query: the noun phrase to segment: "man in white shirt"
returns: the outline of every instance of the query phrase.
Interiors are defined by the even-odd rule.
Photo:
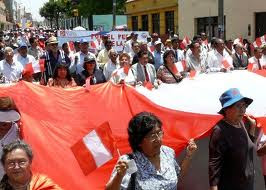
[[[248,62],[250,63],[248,64],[252,64],[252,69],[253,71],[258,70],[266,69],[266,63],[263,62],[262,57],[262,49],[258,47],[254,49],[254,56],[250,58],[249,58]]]
[[[108,54],[109,56],[109,61],[104,66],[103,72],[107,82],[108,81],[109,81],[112,76],[113,71],[119,68],[120,67],[118,62],[117,61],[117,56],[118,56],[116,51],[113,49],[111,49]]]
[[[32,63],[32,64],[36,62],[36,60],[33,56],[28,54],[28,49],[27,44],[24,43],[20,43],[19,46],[18,53],[14,58],[15,61],[19,62],[22,66],[24,69],[27,64]]]
[[[224,41],[221,39],[216,39],[214,43],[214,50],[209,52],[208,54],[207,61],[207,71],[212,72],[225,72],[229,71],[233,69],[233,62],[231,56],[225,51],[224,46]]]
[[[105,48],[100,51],[97,57],[97,62],[99,67],[103,69],[105,65],[109,60],[108,52],[111,50],[113,45],[112,46],[112,41],[108,39],[108,40],[105,41]]]
[[[87,39],[83,39],[79,42],[81,42],[80,49],[81,50],[74,55],[74,57],[75,61],[70,65],[70,70],[72,73],[76,72],[76,74],[80,74],[84,69],[83,66],[84,62],[84,58],[87,54],[90,58],[91,57],[95,58],[96,61],[96,57],[93,53],[89,52],[89,43]]]
[[[138,37],[138,34],[133,32],[131,34],[131,40],[127,41],[124,48],[124,52],[130,54],[132,51],[133,53],[132,47],[132,43],[137,41]]]
[[[174,52],[175,56],[175,62],[177,62],[181,61],[185,59],[184,54],[184,52],[183,51],[179,49],[179,39],[175,37],[171,39],[172,44],[172,48]]]
[[[6,47],[4,51],[5,57],[5,59],[1,61],[0,62],[0,75],[2,75],[0,79],[1,80],[0,83],[6,83],[17,82],[21,77],[23,69],[22,65],[13,59],[14,53],[13,54],[13,49],[9,47]]]
[[[205,60],[202,58],[201,53],[201,47],[199,43],[195,41],[193,41],[190,45],[191,54],[188,57],[187,55],[186,61],[187,67],[187,71],[189,71],[193,70],[199,72],[205,72],[206,70]]]

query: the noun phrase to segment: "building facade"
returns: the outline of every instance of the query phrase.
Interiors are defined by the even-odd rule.
[[[128,0],[125,5],[126,7],[126,12],[128,24],[128,30],[137,31],[141,30],[142,31],[148,31],[151,33],[155,32],[161,35],[168,34],[172,34],[178,32],[178,11],[177,0]]]
[[[224,0],[224,7],[225,39],[234,39],[240,37],[248,39],[252,42],[256,37],[260,37],[266,33],[266,5],[265,0]],[[202,32],[206,32],[208,36],[212,37],[214,36],[218,37],[218,32],[221,27],[218,26],[218,0],[179,0],[179,14],[178,18],[179,28],[179,32],[180,36],[186,36],[192,37],[196,34]]]

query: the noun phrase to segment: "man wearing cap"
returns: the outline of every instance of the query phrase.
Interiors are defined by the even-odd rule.
[[[97,61],[98,65],[101,69],[103,69],[105,65],[109,60],[108,52],[111,50],[113,45],[112,46],[112,41],[108,39],[105,42],[105,48],[100,51],[97,57]]]
[[[73,65],[73,62],[70,67],[71,72],[73,72],[78,75],[79,74],[84,70],[83,65],[84,61],[84,57],[86,56],[95,58],[96,61],[96,57],[93,53],[89,52],[89,41],[87,39],[83,38],[82,40],[81,38],[80,45],[80,51],[78,52],[73,56],[75,56],[75,60],[76,60]]]
[[[48,81],[50,77],[51,78],[54,74],[55,69],[58,64],[62,64],[63,63],[69,66],[71,63],[70,64],[70,59],[66,59],[65,55],[63,50],[59,50],[58,46],[58,42],[56,37],[52,36],[47,41],[47,46],[49,47],[47,51],[45,51],[42,57],[43,58],[45,59],[45,70],[43,78],[45,82],[45,85]]]
[[[157,33],[153,33],[151,36],[151,42],[148,43],[148,46],[151,52],[153,52],[155,49],[155,42],[159,40],[159,35]]]
[[[5,59],[1,61],[0,62],[0,75],[2,75],[0,78],[0,83],[4,83],[17,82],[21,77],[23,69],[22,65],[13,59],[14,53],[13,54],[13,49],[10,47],[6,47],[4,51],[5,57]]]
[[[28,48],[27,44],[22,42],[22,43],[19,44],[18,53],[15,55],[14,60],[20,63],[23,68],[25,68],[26,65],[30,63],[35,63],[36,61],[36,60],[33,56],[28,54]]]
[[[2,156],[2,150],[3,146],[8,144],[19,138],[19,129],[17,123],[20,119],[20,114],[16,111],[16,107],[13,100],[9,97],[0,97],[0,143],[1,143],[0,150],[0,156]],[[1,179],[4,174],[4,170],[2,164],[0,164],[0,177]]]
[[[132,44],[132,43],[137,41],[138,35],[137,33],[132,32],[131,35],[131,39],[125,43],[124,50],[124,52],[129,54],[132,53],[133,53]]]
[[[210,190],[254,190],[254,173],[253,152],[255,147],[254,143],[256,142],[256,121],[245,115],[246,109],[252,102],[252,99],[242,96],[237,88],[233,88],[226,91],[220,96],[220,100],[222,107],[219,112],[223,117],[215,126],[210,137],[209,148],[209,178]]]
[[[163,60],[163,55],[164,51],[163,53],[161,45],[163,44],[159,41],[156,41],[155,44],[155,49],[153,53],[154,60],[154,64],[156,71],[157,71],[160,66],[163,65],[164,61]]]

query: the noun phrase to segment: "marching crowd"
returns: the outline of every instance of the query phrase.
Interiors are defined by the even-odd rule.
[[[206,33],[194,36],[192,42],[185,47],[176,35],[168,39],[163,43],[158,34],[153,33],[148,41],[138,41],[138,35],[133,32],[128,36],[122,52],[118,52],[113,48],[113,44],[107,35],[103,35],[95,52],[90,52],[90,42],[84,38],[79,41],[64,43],[60,46],[55,31],[47,31],[39,30],[12,31],[0,33],[0,83],[9,84],[22,80],[52,87],[65,88],[103,83],[109,81],[117,84],[142,85],[148,88],[156,88],[162,83],[178,83],[186,77],[190,77],[194,74],[217,72],[230,72],[237,69],[259,70],[266,69],[266,45],[259,47],[252,48],[247,40],[230,40],[224,41],[218,38],[213,38],[208,44]],[[238,89],[229,89],[221,95],[220,100],[222,107],[219,113],[225,117],[215,125],[210,139],[209,154],[209,178],[211,190],[254,190],[254,174],[253,153],[255,146],[259,156],[266,155],[266,148],[265,137],[262,132],[256,133],[256,121],[245,115],[246,108],[252,103],[252,99],[242,96]],[[134,116],[129,122],[128,129],[129,143],[133,154],[124,155],[118,160],[105,189],[159,189],[176,189],[178,183],[183,177],[187,171],[192,157],[198,147],[193,139],[189,140],[185,158],[179,166],[174,151],[170,148],[162,144],[163,131],[161,119],[149,112],[143,112]],[[61,189],[47,177],[39,174],[32,174],[31,167],[33,156],[30,146],[19,140],[19,125],[20,115],[13,100],[9,97],[0,97],[0,136],[2,146],[1,150],[2,154],[1,160],[3,168],[0,168],[2,179],[0,183],[0,189],[39,189],[35,185],[41,182],[46,185],[42,189]],[[138,170],[129,174],[129,162],[133,159]]]
[[[83,86],[87,79],[91,85],[96,84],[103,83],[109,80],[116,83],[126,83],[132,85],[142,85],[155,88],[162,83],[179,83],[183,78],[200,73],[221,72],[227,72],[236,69],[248,69],[253,71],[257,70],[266,69],[266,46],[252,48],[247,40],[228,40],[224,42],[222,39],[214,38],[208,43],[206,34],[195,35],[191,43],[184,47],[177,34],[168,39],[163,43],[158,34],[154,32],[147,41],[138,41],[138,34],[133,32],[127,38],[122,52],[118,52],[114,49],[112,41],[108,39],[108,35],[103,35],[97,45],[97,49],[92,52],[89,41],[85,38],[78,41],[63,43],[61,48],[56,35],[56,31],[45,32],[41,30],[27,30],[23,31],[3,32],[0,36],[0,77],[1,83],[12,83],[22,80],[39,83],[39,84],[57,87],[66,87]],[[38,71],[29,69],[29,63],[33,68],[40,67]]]

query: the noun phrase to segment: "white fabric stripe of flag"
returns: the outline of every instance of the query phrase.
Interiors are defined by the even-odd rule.
[[[32,64],[32,66],[35,74],[36,73],[41,72],[40,66],[38,61],[34,61],[36,62]]]
[[[97,167],[99,167],[104,164],[108,161],[113,158],[112,154],[106,148],[102,142],[100,138],[94,129],[93,131],[92,131],[84,137],[83,136],[83,141],[85,145],[88,149],[92,155],[95,161]]]

